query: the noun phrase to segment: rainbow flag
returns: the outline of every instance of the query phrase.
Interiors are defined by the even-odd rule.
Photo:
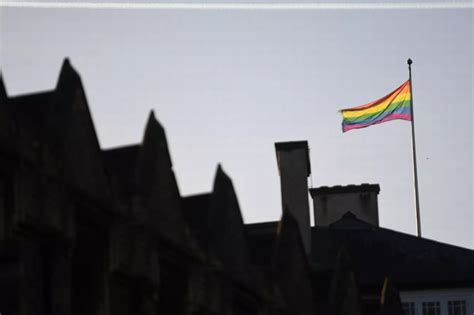
[[[343,132],[344,132],[354,129],[362,128],[392,120],[399,119],[411,121],[412,120],[411,109],[411,99],[410,82],[408,79],[406,82],[389,94],[380,99],[370,103],[356,107],[340,110],[343,117],[342,126]]]

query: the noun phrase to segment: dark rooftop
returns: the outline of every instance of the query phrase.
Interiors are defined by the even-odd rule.
[[[312,246],[313,253],[312,262],[325,266],[333,266],[336,259],[338,249],[343,245],[347,248],[350,254],[361,285],[368,287],[378,287],[384,280],[386,276],[396,280],[396,286],[401,289],[413,289],[425,287],[434,288],[439,285],[445,287],[474,285],[474,251],[442,243],[371,225],[357,218],[351,213],[347,213],[338,221],[327,227],[317,227],[312,230],[313,241]]]
[[[365,183],[360,185],[352,185],[342,186],[338,185],[330,187],[324,186],[309,189],[311,196],[314,198],[315,195],[320,195],[337,194],[346,193],[369,192],[373,192],[380,193],[380,186],[377,184],[369,184]]]
[[[474,286],[474,251],[467,249],[422,238],[369,224],[359,219],[349,211],[339,220],[327,227],[312,227],[312,254],[311,261],[314,269],[321,273],[333,273],[339,249],[344,246],[351,257],[354,269],[360,286],[366,289],[374,289],[379,290],[386,276],[396,280],[395,284],[398,288],[403,290],[440,287],[444,288],[470,286]],[[246,225],[252,259],[257,264],[264,265],[270,262],[268,254],[272,250],[278,221]]]

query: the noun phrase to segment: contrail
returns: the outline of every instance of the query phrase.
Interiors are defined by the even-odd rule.
[[[474,0],[461,2],[389,2],[343,3],[260,3],[203,3],[174,3],[157,2],[153,3],[127,2],[71,2],[63,1],[47,2],[33,1],[6,1],[0,0],[0,7],[9,8],[27,8],[50,9],[109,9],[132,10],[386,10],[409,9],[474,9]]]

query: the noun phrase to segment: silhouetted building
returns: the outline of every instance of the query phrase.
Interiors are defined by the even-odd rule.
[[[379,227],[377,203],[378,185],[312,188],[316,226],[310,227],[307,178],[311,172],[306,141],[275,144],[282,191],[282,219],[278,222],[244,224],[231,179],[218,166],[212,191],[205,194],[182,197],[178,189],[164,129],[151,112],[140,144],[105,150],[100,148],[80,78],[67,59],[63,64],[56,88],[51,91],[9,98],[0,77],[0,314],[5,315],[122,315],[135,314],[220,315],[401,314],[440,314],[472,314],[474,305],[474,251],[423,239]]]

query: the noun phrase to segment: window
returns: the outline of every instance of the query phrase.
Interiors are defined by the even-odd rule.
[[[448,301],[448,315],[467,315],[466,308],[466,301],[464,300],[456,300],[454,301]]]
[[[402,302],[403,314],[406,315],[416,315],[415,303],[413,302],[404,302],[403,304]]]
[[[422,315],[440,315],[440,302],[423,302],[422,305]]]

